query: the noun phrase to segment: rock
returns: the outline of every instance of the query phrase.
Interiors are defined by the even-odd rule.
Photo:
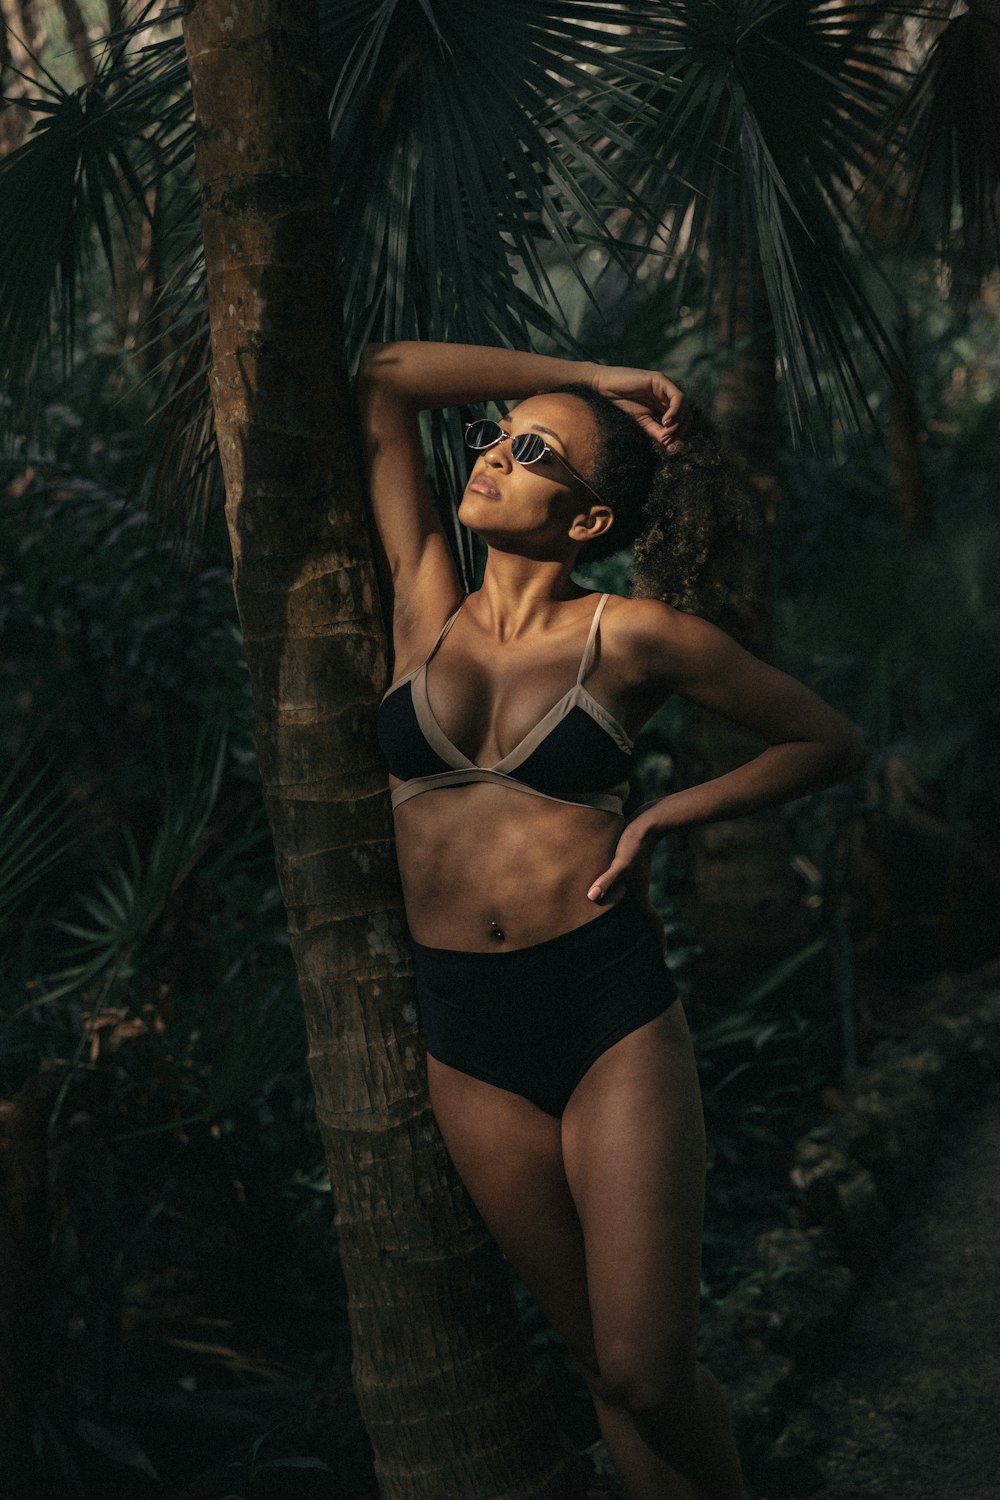
[[[847,1265],[857,1271],[868,1270],[879,1258],[889,1219],[873,1174],[850,1158],[838,1147],[806,1138],[798,1143],[790,1178],[799,1195],[791,1210],[799,1226],[819,1226]]]
[[[792,1359],[765,1351],[758,1351],[739,1377],[727,1385],[733,1433],[741,1459],[752,1467],[762,1458],[787,1420],[788,1412],[794,1408],[802,1397]]]
[[[765,1458],[768,1495],[776,1497],[797,1497],[810,1494],[822,1487],[825,1481],[817,1460],[829,1443],[831,1435],[829,1419],[819,1409],[806,1407],[795,1413],[775,1440]]]
[[[589,1461],[592,1472],[588,1487],[584,1490],[585,1500],[625,1500],[623,1489],[614,1469],[607,1447],[602,1439],[599,1439],[584,1451],[584,1457]]]
[[[765,1272],[755,1298],[745,1308],[738,1323],[745,1336],[778,1353],[789,1356],[797,1368],[807,1368],[810,1375],[826,1371],[838,1357],[854,1299],[856,1278],[850,1269],[824,1253],[819,1229],[805,1230],[788,1227],[769,1231],[757,1237],[757,1256]]]

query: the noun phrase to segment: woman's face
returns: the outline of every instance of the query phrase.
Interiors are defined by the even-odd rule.
[[[614,516],[611,507],[598,501],[551,452],[526,467],[513,460],[510,441],[504,439],[478,455],[458,509],[459,520],[492,547],[546,560],[560,559],[573,553],[580,545],[607,530]],[[500,425],[508,436],[538,431],[552,450],[564,456],[576,471],[591,480],[597,436],[593,417],[584,402],[567,393],[537,395],[522,401]]]

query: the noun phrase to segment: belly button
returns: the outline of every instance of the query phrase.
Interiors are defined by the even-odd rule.
[[[502,929],[497,924],[494,919],[491,918],[491,937],[501,941],[505,940],[505,935]]]

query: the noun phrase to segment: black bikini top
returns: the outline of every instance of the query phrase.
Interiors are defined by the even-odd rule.
[[[610,595],[603,593],[596,608],[575,683],[513,749],[492,767],[479,767],[447,738],[429,706],[426,677],[428,664],[454,622],[462,605],[449,617],[427,656],[418,666],[390,686],[381,699],[377,721],[378,741],[391,773],[404,782],[390,793],[392,808],[425,791],[477,782],[491,782],[552,799],[596,808],[621,815],[628,788],[633,742],[623,728],[582,684],[592,658],[602,612]]]

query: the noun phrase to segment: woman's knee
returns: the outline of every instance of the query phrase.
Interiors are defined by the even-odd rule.
[[[697,1390],[697,1365],[693,1357],[679,1354],[671,1359],[661,1353],[652,1356],[637,1345],[618,1343],[611,1348],[597,1353],[600,1391],[591,1386],[592,1392],[610,1405],[622,1408],[633,1414],[656,1413],[666,1420],[681,1423],[691,1420],[695,1409]]]

